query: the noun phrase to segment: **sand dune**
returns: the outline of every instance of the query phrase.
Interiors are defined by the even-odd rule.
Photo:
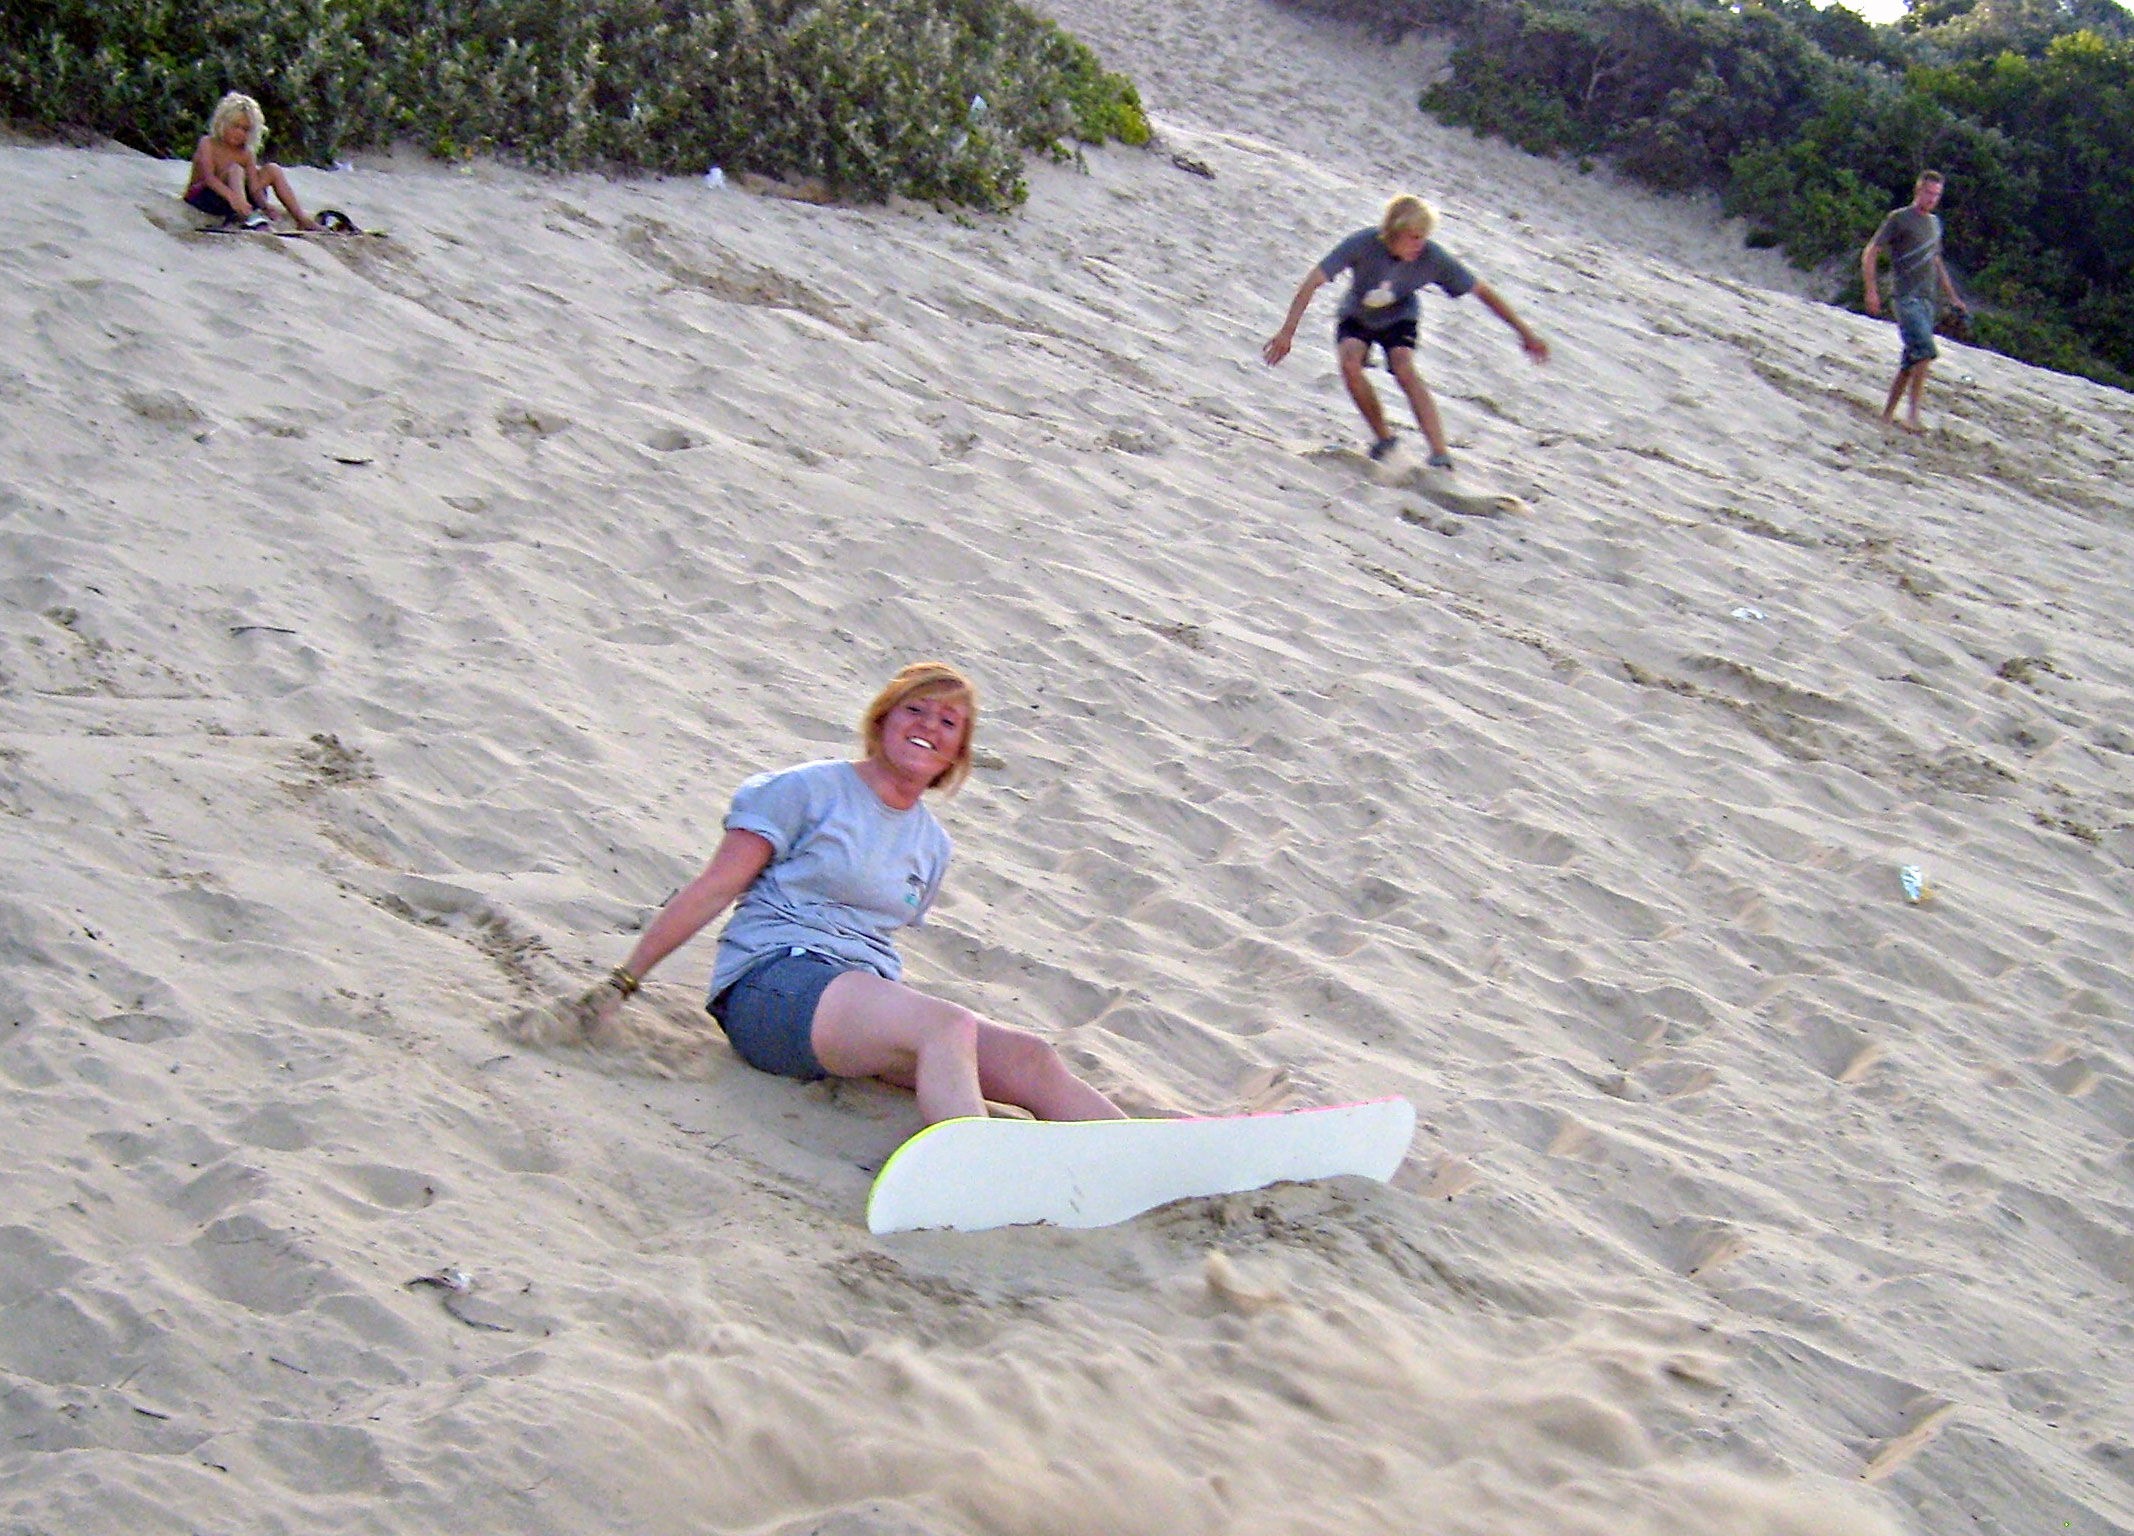
[[[1893,333],[1827,307],[1698,203],[1668,202],[1435,127],[1411,106],[1432,57],[1238,0],[1145,9],[1074,0],[1060,14],[1143,84],[1162,142],[1037,169],[1019,217],[814,207],[705,186],[374,163],[298,184],[393,235],[349,244],[191,234],[177,166],[115,151],[0,147],[15,194],[0,211],[0,844],[13,875],[1,900],[0,1507],[9,1530],[936,1533],[1844,1533],[2134,1531],[2133,651],[2126,634],[2134,399],[1953,347],[1916,442],[1877,428]],[[987,689],[980,772],[943,814],[960,853],[938,920],[906,947],[923,984],[1049,1034],[1106,1090],[1151,1111],[1259,1108],[1405,1093],[1424,1124],[1394,1187],[1335,1184],[1185,1204],[1100,1233],[867,1236],[869,1174],[917,1121],[906,1096],[864,1084],[806,1088],[749,1072],[698,1021],[709,943],[677,955],[599,1049],[528,1044],[506,1021],[620,959],[636,926],[708,853],[732,786],[759,768],[840,752],[878,679],[920,654],[955,658]],[[1359,472],[1320,307],[1282,370],[1255,356],[1304,267],[1400,188],[1442,201],[1445,233],[1555,344],[1543,371],[1476,305],[1432,304],[1422,340],[1469,487],[1521,497],[1525,514],[1467,518]]]

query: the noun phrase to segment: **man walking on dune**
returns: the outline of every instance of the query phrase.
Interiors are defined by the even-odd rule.
[[[1934,212],[1943,194],[1944,179],[1940,172],[1926,169],[1917,178],[1911,203],[1889,213],[1861,254],[1865,308],[1871,316],[1882,314],[1877,282],[1878,252],[1889,251],[1893,277],[1893,307],[1902,343],[1901,365],[1886,400],[1882,421],[1915,433],[1920,431],[1920,405],[1931,362],[1939,355],[1934,335],[1938,295],[1945,294],[1951,306],[1968,316],[1968,310],[1952,285],[1941,257],[1942,224]],[[1898,404],[1909,393],[1906,423],[1895,422]]]

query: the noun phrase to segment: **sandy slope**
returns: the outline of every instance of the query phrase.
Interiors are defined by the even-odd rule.
[[[1062,13],[1143,82],[1165,142],[1034,172],[1030,210],[1011,221],[809,207],[701,187],[375,167],[300,183],[394,232],[365,246],[193,236],[171,198],[182,169],[121,153],[2,148],[0,370],[0,1068],[0,1525],[12,1532],[1567,1533],[2134,1531],[2134,1137],[2129,398],[1958,350],[1935,387],[1928,439],[1886,441],[1872,420],[1896,348],[1889,330],[1813,304],[1695,205],[1668,204],[1437,129],[1407,109],[1428,49],[1391,50],[1239,0],[1143,9],[1077,2]],[[894,664],[931,653],[967,663],[988,689],[984,769],[945,813],[960,856],[939,921],[907,947],[925,984],[1048,1032],[1107,1089],[1148,1108],[1217,1109],[1407,1093],[1425,1122],[1397,1186],[1304,1187],[1175,1208],[1107,1232],[870,1239],[860,1220],[868,1173],[915,1124],[907,1098],[874,1087],[802,1088],[742,1069],[696,1024],[708,942],[662,969],[625,1042],[598,1051],[529,1049],[503,1021],[602,967],[711,846],[731,786],[756,769],[844,750],[857,706]],[[1479,307],[1433,304],[1423,347],[1472,482],[1526,496],[1529,516],[1468,520],[1369,481],[1322,450],[1357,440],[1315,317],[1282,371],[1254,357],[1298,274],[1392,189],[1441,197],[1447,233],[1557,344],[1541,373]],[[1900,864],[1927,867],[1933,902],[1903,901]]]

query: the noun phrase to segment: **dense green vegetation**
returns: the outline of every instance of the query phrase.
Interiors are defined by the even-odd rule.
[[[1978,342],[2043,365],[2134,388],[2134,17],[2111,0],[1916,0],[1900,24],[1880,28],[1841,8],[1818,9],[1800,0],[1304,0],[1394,32],[1417,26],[1450,28],[1456,41],[1451,79],[1423,93],[1427,110],[1536,152],[1606,157],[1630,175],[1664,190],[1713,189],[1752,224],[1752,243],[1781,246],[1804,269],[1832,262],[1842,299],[1858,295],[1857,254],[1886,210],[1908,200],[1916,172],[1931,165],[1950,177],[1942,211],[1950,269],[1974,303]]]
[[[1145,143],[1149,131],[1133,86],[1056,25],[1010,0],[418,0],[10,0],[0,11],[0,115],[31,127],[89,129],[152,153],[189,158],[214,102],[229,88],[257,96],[268,118],[278,159],[326,164],[349,150],[411,137],[442,156],[495,153],[536,165],[697,174],[710,167],[816,179],[849,196],[905,195],[1002,209],[1022,201],[1021,153],[1070,154],[1073,141]]]

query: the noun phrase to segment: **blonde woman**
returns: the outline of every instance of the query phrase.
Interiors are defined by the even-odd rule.
[[[673,896],[644,932],[627,960],[577,1005],[585,1024],[595,1028],[611,1019],[651,969],[731,906],[734,910],[719,941],[708,1005],[738,1055],[756,1068],[797,1078],[876,1077],[914,1090],[926,1122],[986,1114],[986,1100],[1018,1106],[1045,1120],[1116,1118],[1123,1112],[1072,1073],[1046,1042],[905,985],[893,934],[924,919],[946,873],[951,843],[921,798],[931,790],[953,791],[969,772],[978,701],[971,682],[948,664],[921,661],[899,671],[870,704],[860,722],[860,760],[822,760],[750,778],[735,792],[721,841],[703,872]]]
[[[261,229],[271,226],[270,195],[300,228],[314,231],[321,226],[302,209],[280,165],[257,159],[267,131],[260,105],[247,95],[231,91],[222,98],[212,114],[207,134],[199,140],[184,201],[199,211],[246,228]]]
[[[1434,399],[1413,365],[1421,288],[1434,284],[1455,299],[1470,292],[1517,333],[1524,351],[1537,363],[1547,361],[1549,347],[1488,284],[1432,239],[1439,220],[1436,210],[1418,196],[1400,195],[1387,202],[1379,228],[1359,230],[1345,239],[1306,275],[1295,294],[1282,326],[1262,350],[1267,365],[1278,365],[1290,352],[1298,325],[1318,288],[1347,271],[1351,282],[1341,301],[1336,330],[1337,359],[1345,386],[1374,436],[1369,456],[1381,460],[1396,443],[1377,393],[1364,374],[1372,347],[1382,347],[1387,365],[1409,400],[1416,422],[1430,446],[1429,466],[1449,470],[1453,461]]]

